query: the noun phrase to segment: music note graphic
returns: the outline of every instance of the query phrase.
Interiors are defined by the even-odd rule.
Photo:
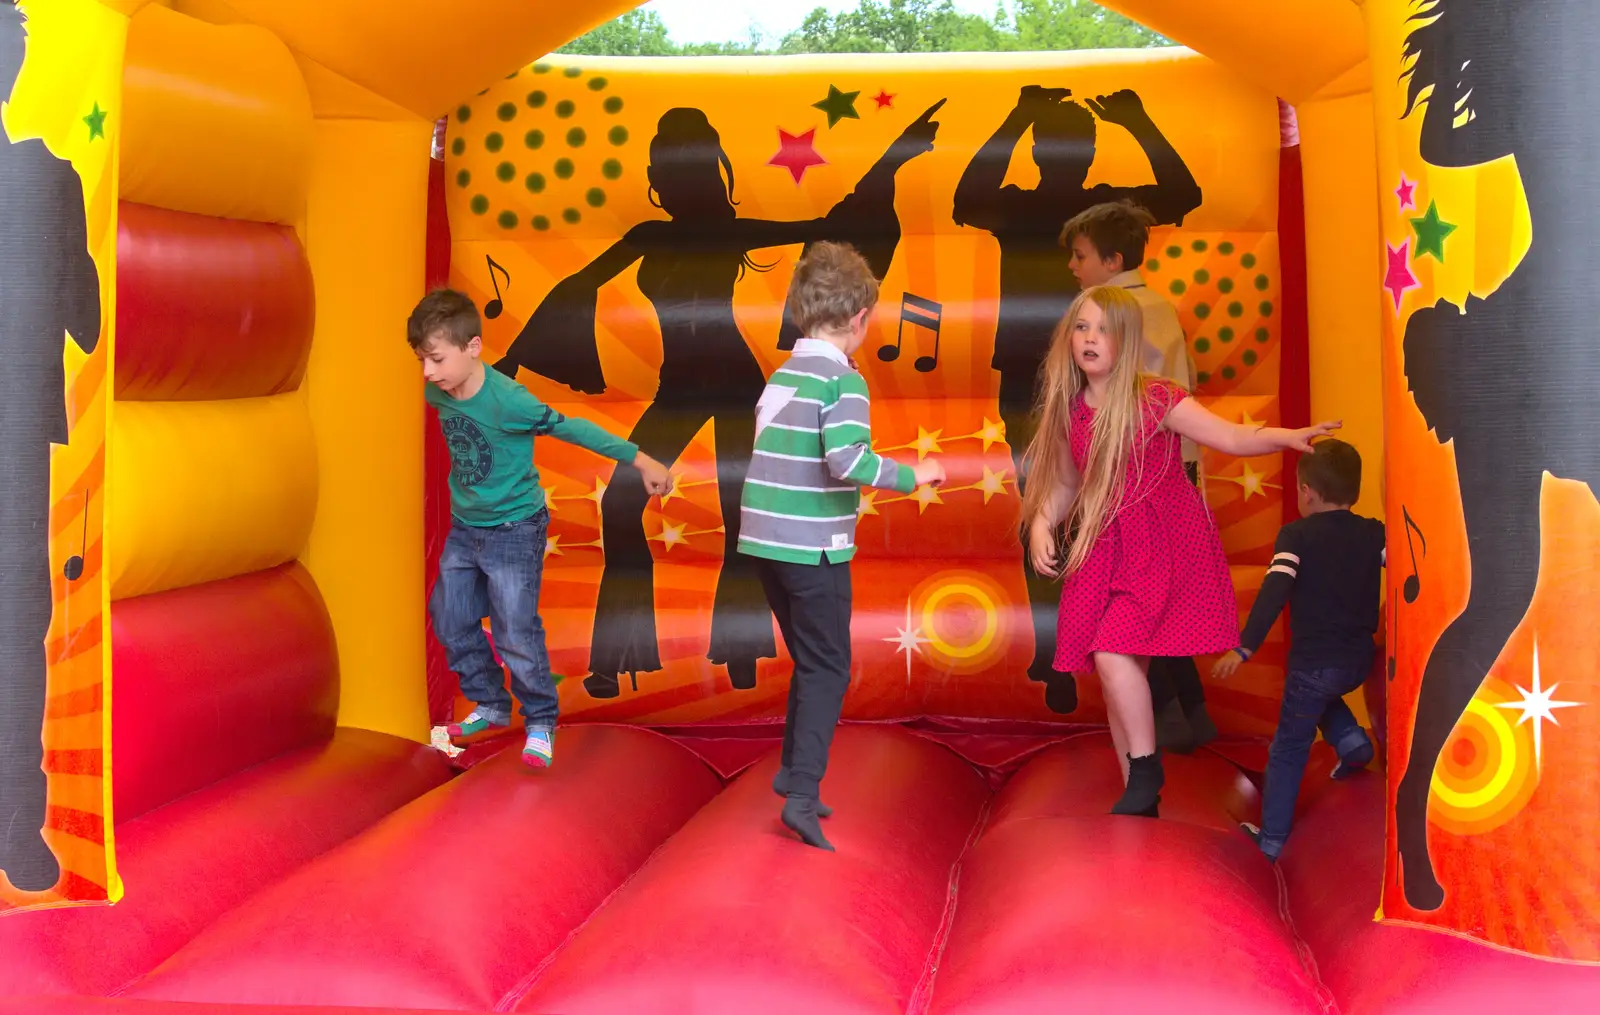
[[[63,576],[70,582],[78,580],[84,572],[85,564],[86,544],[90,491],[86,490],[84,495],[83,528],[80,543],[80,553],[69,557],[63,567]]]
[[[507,270],[494,261],[492,257],[485,255],[490,277],[495,293],[495,298],[486,302],[483,308],[483,316],[487,319],[493,320],[500,316],[504,307],[498,282],[495,276],[496,269],[505,277],[506,287],[509,291],[511,278]]]
[[[929,373],[937,367],[941,337],[942,315],[942,305],[938,302],[904,292],[895,344],[881,346],[877,354],[883,362],[894,362],[899,358],[903,344],[904,327],[907,323],[933,331],[934,340],[932,355],[918,356],[913,365],[918,372]]]
[[[1407,543],[1412,565],[1412,574],[1406,577],[1403,584],[1403,595],[1407,603],[1414,603],[1420,594],[1420,576],[1415,549],[1410,532],[1415,531],[1422,544],[1424,560],[1426,559],[1427,545],[1424,532],[1411,518],[1406,508],[1402,504],[1402,511]]]

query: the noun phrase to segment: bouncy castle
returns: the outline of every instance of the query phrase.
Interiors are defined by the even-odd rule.
[[[590,59],[553,51],[634,4],[619,0],[23,0],[0,4],[0,315],[5,463],[0,470],[0,1012],[280,1015],[366,1011],[939,1013],[1120,1012],[1591,1012],[1600,1007],[1600,372],[1590,338],[1600,305],[1588,267],[1600,252],[1599,6],[1584,0],[1108,0],[1178,46],[1130,52]],[[1118,198],[1140,202],[1158,221],[1139,271],[1179,310],[1201,402],[1225,420],[1291,426],[1335,418],[1368,464],[1358,512],[1387,522],[1382,649],[1355,712],[1383,746],[1370,771],[1331,781],[1332,751],[1315,746],[1289,847],[1272,865],[1247,837],[1284,683],[1285,627],[1204,702],[1221,735],[1168,751],[1160,821],[1109,815],[1121,788],[1096,679],[1049,668],[1058,586],[1027,571],[1018,537],[1018,469],[1042,344],[1077,288],[1056,237],[1077,211]],[[943,486],[866,496],[859,514],[850,687],[825,784],[834,854],[804,847],[781,827],[772,790],[792,663],[747,562],[733,551],[759,393],[799,335],[784,302],[797,257],[823,239],[855,244],[882,282],[862,363],[880,453],[945,466]],[[529,773],[504,737],[455,748],[438,731],[467,712],[425,612],[451,515],[445,479],[461,453],[430,417],[405,324],[419,297],[448,284],[482,308],[484,359],[568,416],[592,421],[673,467],[673,491],[649,497],[637,470],[541,437],[536,454],[550,516],[540,603],[562,707],[558,764]],[[1206,453],[1198,470],[1244,616],[1296,509],[1293,455],[1235,459]]]

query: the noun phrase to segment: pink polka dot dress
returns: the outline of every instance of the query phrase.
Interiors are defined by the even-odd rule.
[[[1182,388],[1163,380],[1148,384],[1140,446],[1130,458],[1121,507],[1103,531],[1080,569],[1064,578],[1053,667],[1060,672],[1087,672],[1093,669],[1092,653],[1103,651],[1138,656],[1184,657],[1225,651],[1238,645],[1239,625],[1231,577],[1213,516],[1183,469],[1179,436],[1159,426],[1168,411],[1189,395]],[[1085,468],[1094,413],[1079,396],[1071,407],[1071,454],[1080,472]]]

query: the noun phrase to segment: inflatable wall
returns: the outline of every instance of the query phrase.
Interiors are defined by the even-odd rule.
[[[1137,200],[1160,221],[1141,271],[1181,309],[1204,402],[1225,418],[1277,424],[1282,316],[1277,230],[1278,103],[1193,54],[967,57],[956,89],[941,59],[845,58],[791,62],[545,59],[522,69],[452,111],[446,139],[453,282],[485,307],[486,357],[568,415],[587,417],[676,467],[677,489],[659,502],[647,499],[637,473],[549,438],[536,451],[553,516],[542,604],[565,717],[667,723],[781,718],[789,668],[750,560],[736,554],[739,493],[753,435],[754,401],[798,334],[783,312],[790,272],[805,243],[832,238],[858,245],[884,282],[862,366],[873,394],[876,450],[910,461],[939,457],[951,480],[906,496],[868,492],[860,521],[848,718],[1061,719],[1048,688],[1059,586],[1026,576],[1019,543],[1016,462],[1025,443],[1035,372],[1075,286],[1058,239],[1060,223],[1100,200]],[[1253,460],[1207,459],[1203,473],[1245,611],[1264,572],[1282,513],[1283,467],[1278,455]],[[1219,723],[1240,733],[1270,734],[1281,680],[1282,642],[1275,643],[1214,697]],[[1098,690],[1089,680],[1071,722],[1104,722]]]

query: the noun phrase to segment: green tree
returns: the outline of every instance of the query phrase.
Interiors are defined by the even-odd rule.
[[[834,14],[819,6],[806,16],[799,28],[785,35],[775,48],[764,47],[759,33],[753,30],[747,42],[679,44],[673,41],[657,13],[638,9],[600,26],[557,51],[566,54],[640,56],[677,55],[762,55],[767,54],[957,52],[1063,50],[1148,47],[1171,44],[1165,38],[1089,0],[1010,0],[996,0],[995,13],[988,17],[957,10],[951,0],[859,0],[856,9]]]

